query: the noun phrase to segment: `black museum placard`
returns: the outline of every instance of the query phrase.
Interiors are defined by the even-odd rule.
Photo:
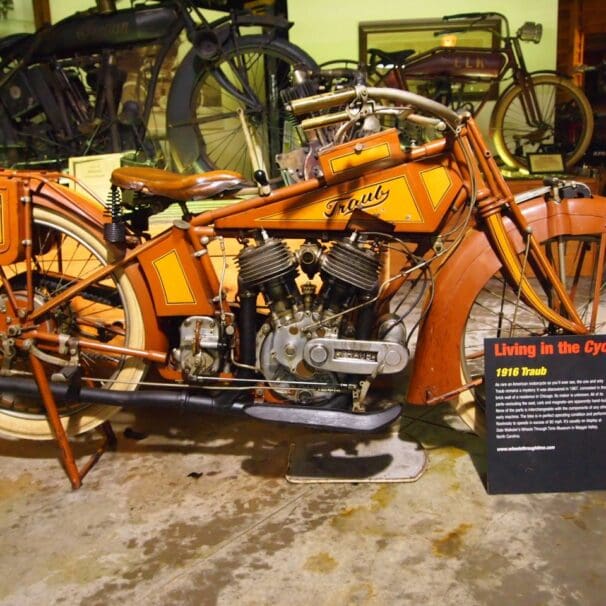
[[[606,335],[485,339],[487,439],[488,453],[488,493],[507,493],[558,492],[606,489]]]

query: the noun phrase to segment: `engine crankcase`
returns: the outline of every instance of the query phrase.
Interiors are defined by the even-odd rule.
[[[273,390],[284,398],[301,403],[315,403],[328,399],[333,395],[331,387],[336,385],[339,381],[335,373],[310,367],[304,360],[304,352],[307,341],[322,336],[329,339],[338,336],[336,327],[317,326],[319,315],[310,311],[296,311],[293,321],[273,325],[268,321],[260,329],[257,336],[257,359],[263,375],[269,380],[284,381],[284,388],[280,387]],[[328,390],[322,390],[317,384],[327,385]],[[297,382],[289,387],[289,382]],[[305,382],[311,383],[306,387]]]
[[[316,338],[308,341],[305,345],[302,358],[312,367],[333,372],[367,375],[380,374],[391,374],[399,372],[404,369],[408,361],[409,355],[407,349],[399,343],[384,341],[367,341],[347,339],[338,339]]]

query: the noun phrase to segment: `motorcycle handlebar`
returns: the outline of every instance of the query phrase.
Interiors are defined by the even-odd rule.
[[[439,118],[448,124],[453,129],[459,126],[463,118],[449,108],[437,102],[411,92],[398,89],[359,86],[354,88],[334,92],[330,92],[300,99],[296,99],[289,102],[290,110],[295,116],[324,110],[344,105],[358,98],[362,99],[367,98],[378,100],[385,100],[413,107],[419,111],[431,114]]]

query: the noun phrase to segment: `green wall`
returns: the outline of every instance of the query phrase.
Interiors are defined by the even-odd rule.
[[[501,11],[507,16],[514,32],[524,21],[535,21],[543,24],[543,41],[539,44],[524,44],[524,51],[530,70],[555,69],[557,26],[557,0],[510,0],[506,3],[498,3],[493,0],[432,0],[428,2],[413,2],[400,0],[288,0],[289,17],[295,24],[290,32],[290,39],[308,52],[319,62],[336,59],[358,59],[358,22],[369,21],[438,18],[446,14],[475,11]],[[52,17],[55,21],[94,4],[93,0],[50,0]],[[121,0],[118,7],[128,7],[128,2]]]
[[[510,0],[506,3],[498,3],[493,0],[433,0],[429,2],[412,2],[400,0],[294,0],[288,0],[289,19],[295,23],[290,33],[290,39],[307,51],[319,62],[337,59],[358,59],[358,24],[362,21],[372,21],[438,18],[448,14],[477,11],[497,11],[506,15],[514,32],[526,21],[535,21],[543,24],[543,38],[539,46],[528,42],[522,46],[530,70],[555,69],[557,38],[557,0]]]
[[[0,20],[0,37],[9,35],[14,33],[29,32],[34,31],[34,24],[33,9],[31,0],[15,0],[13,8],[8,11],[6,19]]]

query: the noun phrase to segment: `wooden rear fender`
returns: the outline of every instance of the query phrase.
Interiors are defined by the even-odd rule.
[[[104,214],[106,209],[102,204],[91,198],[80,194],[52,180],[41,180],[38,184],[36,179],[32,178],[29,185],[33,200],[36,205],[45,207],[53,211],[63,210],[66,215],[77,217],[87,224],[97,229],[102,229],[103,224],[109,220]]]
[[[461,344],[464,334],[466,320],[474,300],[488,279],[500,268],[501,264],[485,233],[474,227],[469,232],[457,250],[446,262],[437,275],[433,303],[421,328],[414,357],[412,373],[407,398],[408,402],[414,404],[426,404],[428,400],[441,396],[462,386],[461,369]],[[535,199],[522,204],[520,208],[539,241],[562,235],[596,234],[606,231],[606,197],[564,200],[561,204],[545,202],[543,198]],[[511,221],[505,220],[506,227],[518,252],[523,251],[525,245]]]

